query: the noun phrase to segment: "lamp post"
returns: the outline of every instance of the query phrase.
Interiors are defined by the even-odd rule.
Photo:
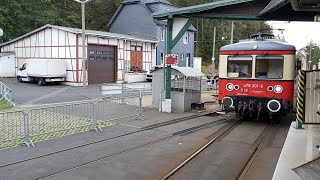
[[[85,3],[89,2],[91,0],[73,0],[80,3],[81,3],[82,19],[82,68],[83,74],[82,72],[83,76],[83,85],[84,87],[87,86],[87,73],[86,69],[87,67],[87,63],[85,55],[86,54],[85,51],[85,35],[86,37],[85,32]]]

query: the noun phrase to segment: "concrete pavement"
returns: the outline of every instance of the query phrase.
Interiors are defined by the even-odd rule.
[[[285,179],[296,180],[301,180],[301,178],[298,174],[293,171],[293,169],[298,167],[302,165],[319,157],[319,152],[315,145],[320,144],[320,125],[303,125],[303,129],[294,129],[296,122],[292,122],[291,126],[289,131],[284,145],[276,167],[275,172],[272,179],[275,180],[281,180]]]

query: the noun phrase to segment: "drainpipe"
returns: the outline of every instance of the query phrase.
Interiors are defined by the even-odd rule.
[[[123,80],[125,84],[126,80],[126,63],[125,63],[127,58],[126,55],[127,55],[126,51],[127,45],[127,41],[125,38],[124,42],[124,46],[123,57]]]

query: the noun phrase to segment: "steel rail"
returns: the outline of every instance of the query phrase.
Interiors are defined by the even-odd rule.
[[[273,123],[271,124],[265,128],[263,132],[261,133],[262,137],[260,141],[254,151],[247,163],[244,167],[240,174],[239,175],[237,179],[238,180],[243,180],[248,172],[252,165],[255,161],[260,152],[267,141],[266,142],[268,135],[269,137],[272,127],[277,123]]]
[[[207,148],[211,145],[222,136],[226,134],[226,133],[230,133],[229,130],[234,128],[235,127],[240,125],[243,121],[237,121],[234,123],[229,127],[221,133],[207,143],[198,150],[188,158],[175,168],[166,175],[159,180],[166,180],[170,178],[171,177],[183,167],[196,157],[201,153]],[[232,120],[237,119],[235,118],[233,119],[229,119]]]

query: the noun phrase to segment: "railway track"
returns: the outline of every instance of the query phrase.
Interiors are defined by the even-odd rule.
[[[275,124],[277,124],[277,122],[271,124],[266,127],[258,138],[255,144],[255,149],[251,157],[248,161],[246,165],[244,167],[242,171],[238,177],[238,180],[243,180],[253,164],[258,156],[263,147],[267,141],[268,137],[272,131],[271,131]]]
[[[213,133],[216,135],[214,135],[215,137],[203,146],[197,151],[171,171],[159,180],[166,180],[170,178],[177,172],[187,164],[201,153],[207,148],[222,137],[229,133],[230,133],[231,130],[240,125],[243,121],[236,121],[229,125],[226,125],[227,128],[223,129],[223,131],[217,133]],[[207,138],[214,136],[212,135]],[[231,119],[229,120],[233,120],[235,119]]]
[[[205,116],[220,116],[216,113],[205,113],[207,114],[189,116],[172,120],[159,123],[144,127],[136,131],[108,138],[103,139],[98,141],[91,142],[84,144],[68,148],[53,152],[21,160],[6,164],[0,166],[2,168],[18,164],[53,155],[69,151],[88,146],[114,139],[135,134],[141,132],[158,128],[194,119]],[[220,124],[225,123],[230,120],[227,118],[221,118],[221,119],[213,122],[207,123],[177,132],[176,132],[165,137],[145,144],[141,145],[122,151],[96,159],[84,163],[64,170],[59,172],[54,173],[40,178],[38,179],[45,179],[59,174],[86,166],[102,160],[109,159],[123,154],[128,153],[141,148],[147,147],[152,145],[172,138],[176,136],[188,134],[202,129],[211,127]]]
[[[167,174],[158,180],[165,180],[172,179],[180,170],[203,152],[214,143],[222,139],[226,136],[234,129],[242,123],[245,121],[240,121],[240,120],[229,124],[222,128],[218,131],[206,138],[211,140],[188,158],[171,171]],[[243,180],[252,165],[256,160],[260,152],[266,143],[268,139],[268,137],[272,131],[273,128],[277,122],[274,122],[274,123],[267,125],[260,134],[252,146],[254,147],[254,150],[252,154],[246,164],[244,164],[243,168],[239,174],[237,178],[239,180]]]
[[[201,129],[211,127],[215,125],[221,124],[226,122],[230,120],[227,119],[222,119],[214,123],[207,123],[203,125],[197,126],[196,127],[174,133],[172,135],[153,141],[136,147],[132,148],[110,155],[91,161],[82,164],[53,174],[39,178],[37,179],[40,180],[50,178],[60,174],[64,173],[81,168],[95,163],[98,162],[116,157],[120,155],[128,153],[139,149],[153,145],[175,137],[176,136],[184,135],[190,133],[197,131]]]

